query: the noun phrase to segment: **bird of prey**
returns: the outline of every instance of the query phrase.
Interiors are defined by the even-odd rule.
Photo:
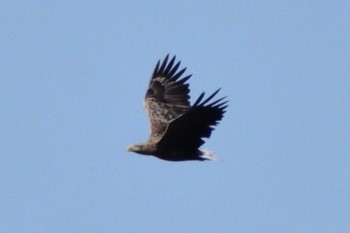
[[[153,72],[144,101],[144,106],[148,113],[151,127],[151,134],[148,141],[144,144],[129,145],[128,150],[143,155],[151,155],[163,160],[171,161],[208,160],[214,160],[215,156],[210,151],[199,149],[204,142],[203,138],[209,138],[214,128],[222,118],[228,105],[224,97],[211,102],[213,98],[220,90],[220,88],[204,100],[205,92],[201,94],[191,107],[189,100],[189,85],[185,82],[192,76],[190,75],[183,77],[186,68],[179,70],[180,62],[175,63],[176,55],[168,62],[169,58],[169,53],[162,62],[159,60]]]

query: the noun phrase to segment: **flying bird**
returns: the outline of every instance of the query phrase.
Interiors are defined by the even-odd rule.
[[[169,58],[169,53],[163,61],[159,60],[153,72],[144,101],[144,105],[149,117],[151,128],[151,134],[148,141],[144,144],[129,145],[128,150],[143,155],[151,155],[161,159],[169,161],[208,160],[214,160],[215,156],[210,151],[199,149],[204,143],[203,138],[209,138],[214,128],[222,118],[228,105],[224,97],[211,101],[220,90],[219,89],[205,99],[205,92],[201,94],[191,107],[189,100],[190,96],[189,84],[185,82],[192,76],[190,75],[183,77],[186,68],[179,70],[181,61],[175,62],[176,55],[168,62]]]

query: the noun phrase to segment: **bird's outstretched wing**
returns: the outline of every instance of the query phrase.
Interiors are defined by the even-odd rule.
[[[151,127],[151,132],[150,141],[158,141],[165,131],[169,122],[185,112],[190,108],[189,97],[189,84],[184,83],[192,76],[181,77],[187,68],[183,68],[182,70],[178,71],[180,65],[180,61],[175,64],[175,55],[168,64],[169,55],[168,54],[162,62],[159,60],[155,68],[149,84],[149,86],[145,97],[144,104],[149,116]]]
[[[204,142],[202,138],[209,138],[214,127],[222,118],[228,105],[227,104],[228,101],[224,101],[225,97],[219,99],[213,102],[207,103],[218,93],[220,89],[219,89],[213,93],[213,94],[203,101],[202,101],[205,93],[203,92],[199,97],[192,107],[182,115],[170,122],[169,126],[161,139],[158,144],[161,147],[165,147],[170,151],[177,148],[182,148],[187,151],[196,151]]]

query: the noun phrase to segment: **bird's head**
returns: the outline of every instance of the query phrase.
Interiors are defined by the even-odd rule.
[[[139,151],[143,149],[143,146],[141,145],[129,145],[127,148],[128,151],[131,152],[135,152]]]
[[[143,144],[135,144],[137,145],[132,145],[128,146],[127,150],[130,152],[133,152],[141,154],[149,155],[151,153],[147,150],[147,146]]]

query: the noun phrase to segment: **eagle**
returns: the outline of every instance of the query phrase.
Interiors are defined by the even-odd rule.
[[[127,151],[145,155],[151,155],[163,160],[172,161],[185,161],[196,160],[200,161],[207,160],[215,160],[215,157],[211,151],[207,150],[199,149],[204,143],[203,138],[209,138],[214,128],[224,116],[228,101],[223,97],[213,101],[212,100],[221,89],[217,90],[206,99],[203,91],[191,107],[189,100],[190,96],[189,84],[185,82],[193,75],[183,76],[187,68],[179,69],[181,61],[175,62],[176,55],[169,61],[169,54],[162,60],[158,60],[150,80],[144,101],[144,105],[149,117],[151,129],[151,134],[148,141],[144,144],[137,144],[128,146]]]

